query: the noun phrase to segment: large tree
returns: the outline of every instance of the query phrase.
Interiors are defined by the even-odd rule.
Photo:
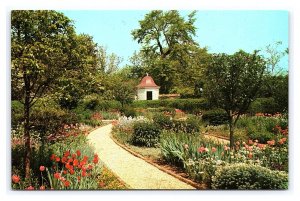
[[[210,102],[216,106],[225,110],[228,116],[230,132],[230,147],[232,148],[234,144],[234,128],[241,114],[245,113],[251,103],[255,98],[257,92],[261,86],[266,67],[266,61],[259,55],[257,50],[252,54],[240,51],[232,55],[222,54],[213,54],[206,72],[206,86],[204,91]]]
[[[55,92],[59,102],[61,106],[68,109],[72,109],[76,107],[80,99],[85,95],[92,93],[97,93],[101,85],[100,81],[99,76],[102,72],[99,70],[98,65],[99,60],[98,55],[98,49],[97,45],[93,40],[91,36],[85,34],[81,34],[75,36],[73,40],[72,45],[69,57],[68,68],[65,69],[65,72],[60,75],[57,83]]]
[[[192,60],[199,52],[199,46],[194,39],[196,33],[196,29],[194,25],[196,12],[191,12],[186,18],[181,16],[179,12],[174,10],[168,11],[155,10],[145,15],[143,20],[139,21],[140,26],[141,27],[132,31],[133,38],[140,44],[142,45],[141,54],[136,54],[134,58],[137,62],[137,56],[142,57],[138,60],[145,62],[144,72],[150,73],[161,87],[160,89],[162,93],[167,93],[171,92],[173,87],[178,84],[178,80],[182,81],[182,75],[185,75],[188,70],[194,67]],[[142,68],[135,68],[135,70],[139,70]]]
[[[19,99],[24,105],[24,128],[25,150],[24,164],[25,166],[25,176],[30,178],[30,160],[31,156],[30,137],[30,117],[31,109],[35,102],[46,93],[57,79],[61,75],[70,67],[69,62],[69,58],[72,53],[72,45],[75,34],[74,28],[71,20],[66,17],[61,13],[53,11],[48,11],[44,10],[38,11],[33,11],[17,10],[11,12],[11,68],[12,90],[12,99]]]

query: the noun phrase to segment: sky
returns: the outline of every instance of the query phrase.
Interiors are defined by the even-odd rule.
[[[265,11],[228,11],[213,11],[197,11],[195,26],[197,29],[195,41],[199,43],[201,47],[207,47],[210,53],[223,53],[232,54],[241,49],[247,52],[251,52],[257,49],[264,49],[268,44],[273,44],[277,41],[281,41],[283,45],[279,46],[280,51],[288,48],[289,20],[288,12],[275,10]],[[62,10],[64,14],[74,21],[77,33],[84,33],[93,36],[95,42],[106,47],[109,53],[114,53],[123,58],[123,65],[130,63],[129,58],[133,55],[134,51],[138,51],[141,47],[137,42],[133,40],[131,33],[132,30],[139,28],[139,23],[149,11],[145,10],[112,11],[104,10],[99,11],[89,10]],[[286,70],[288,67],[288,56],[286,56],[280,61],[280,66]],[[192,11],[180,11],[181,16],[187,16]]]

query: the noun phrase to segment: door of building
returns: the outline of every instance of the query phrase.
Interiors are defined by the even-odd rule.
[[[152,91],[147,91],[147,100],[152,100]]]

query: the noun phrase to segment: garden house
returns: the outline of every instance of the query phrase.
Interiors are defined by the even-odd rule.
[[[146,76],[142,78],[141,82],[137,86],[137,100],[158,100],[159,96],[159,88],[160,88],[154,81],[152,77],[147,74]]]

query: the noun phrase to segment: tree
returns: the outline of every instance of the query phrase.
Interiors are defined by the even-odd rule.
[[[209,65],[206,71],[206,77],[207,77],[205,89],[204,91],[210,102],[216,106],[225,110],[228,116],[230,133],[230,147],[233,148],[234,142],[234,128],[241,114],[245,113],[251,103],[255,98],[257,92],[260,88],[266,67],[266,63],[262,56],[258,55],[258,51],[254,51],[254,53],[250,54],[243,51],[240,51],[232,55],[222,54],[214,54],[211,58]]]
[[[284,51],[280,51],[279,48],[282,43],[281,41],[278,41],[271,45],[272,44],[270,44],[266,46],[265,51],[266,55],[267,68],[267,72],[273,75],[282,71],[282,69],[279,65],[280,60],[286,55],[288,54],[288,49],[287,47]]]
[[[274,98],[274,103],[276,106],[274,112],[287,112],[288,108],[288,70],[284,70],[284,66],[280,66],[280,60],[285,59],[289,52],[288,48],[281,47],[283,42],[278,41],[273,44],[270,44],[264,48],[264,56],[266,61],[267,67],[267,72],[264,78],[263,84],[259,92],[258,96],[265,98]]]
[[[114,53],[108,54],[107,52],[107,48],[102,46],[98,46],[98,61],[99,59],[98,67],[101,71],[107,74],[110,74],[115,72],[118,70],[120,65],[123,59]]]
[[[114,92],[113,90],[115,100],[119,101],[121,103],[122,107],[123,109],[124,107],[124,105],[132,103],[132,102],[134,99],[135,93],[135,89],[133,83],[127,82],[120,82],[122,83],[118,83],[114,88]]]
[[[100,73],[98,67],[98,48],[96,42],[95,44],[91,36],[85,34],[75,35],[69,58],[68,67],[62,75],[58,78],[55,92],[59,103],[63,108],[72,109],[76,107],[80,99],[85,95],[93,93],[97,93],[99,88],[99,75]]]
[[[24,105],[24,129],[25,151],[24,161],[25,169],[25,176],[30,178],[30,160],[31,156],[30,137],[30,131],[31,127],[30,122],[30,117],[31,109],[35,102],[47,92],[59,76],[64,73],[65,69],[69,68],[69,59],[72,43],[75,33],[71,20],[66,17],[61,13],[53,11],[48,11],[44,10],[40,11],[24,11],[12,11],[11,16],[11,62],[12,98],[18,98]]]
[[[145,71],[150,74],[161,87],[160,90],[163,93],[168,93],[172,91],[172,87],[177,84],[177,80],[181,80],[181,76],[185,74],[188,69],[195,67],[193,65],[192,58],[199,53],[199,45],[195,42],[194,37],[196,33],[196,29],[194,25],[196,12],[192,12],[185,18],[180,16],[179,12],[174,10],[168,11],[155,10],[145,15],[145,18],[139,22],[140,26],[141,27],[132,31],[133,38],[140,44],[142,45],[142,54],[136,54],[134,59],[136,60],[137,55],[141,57],[141,61],[146,62],[146,66],[143,75]],[[139,71],[139,68],[135,69]]]

